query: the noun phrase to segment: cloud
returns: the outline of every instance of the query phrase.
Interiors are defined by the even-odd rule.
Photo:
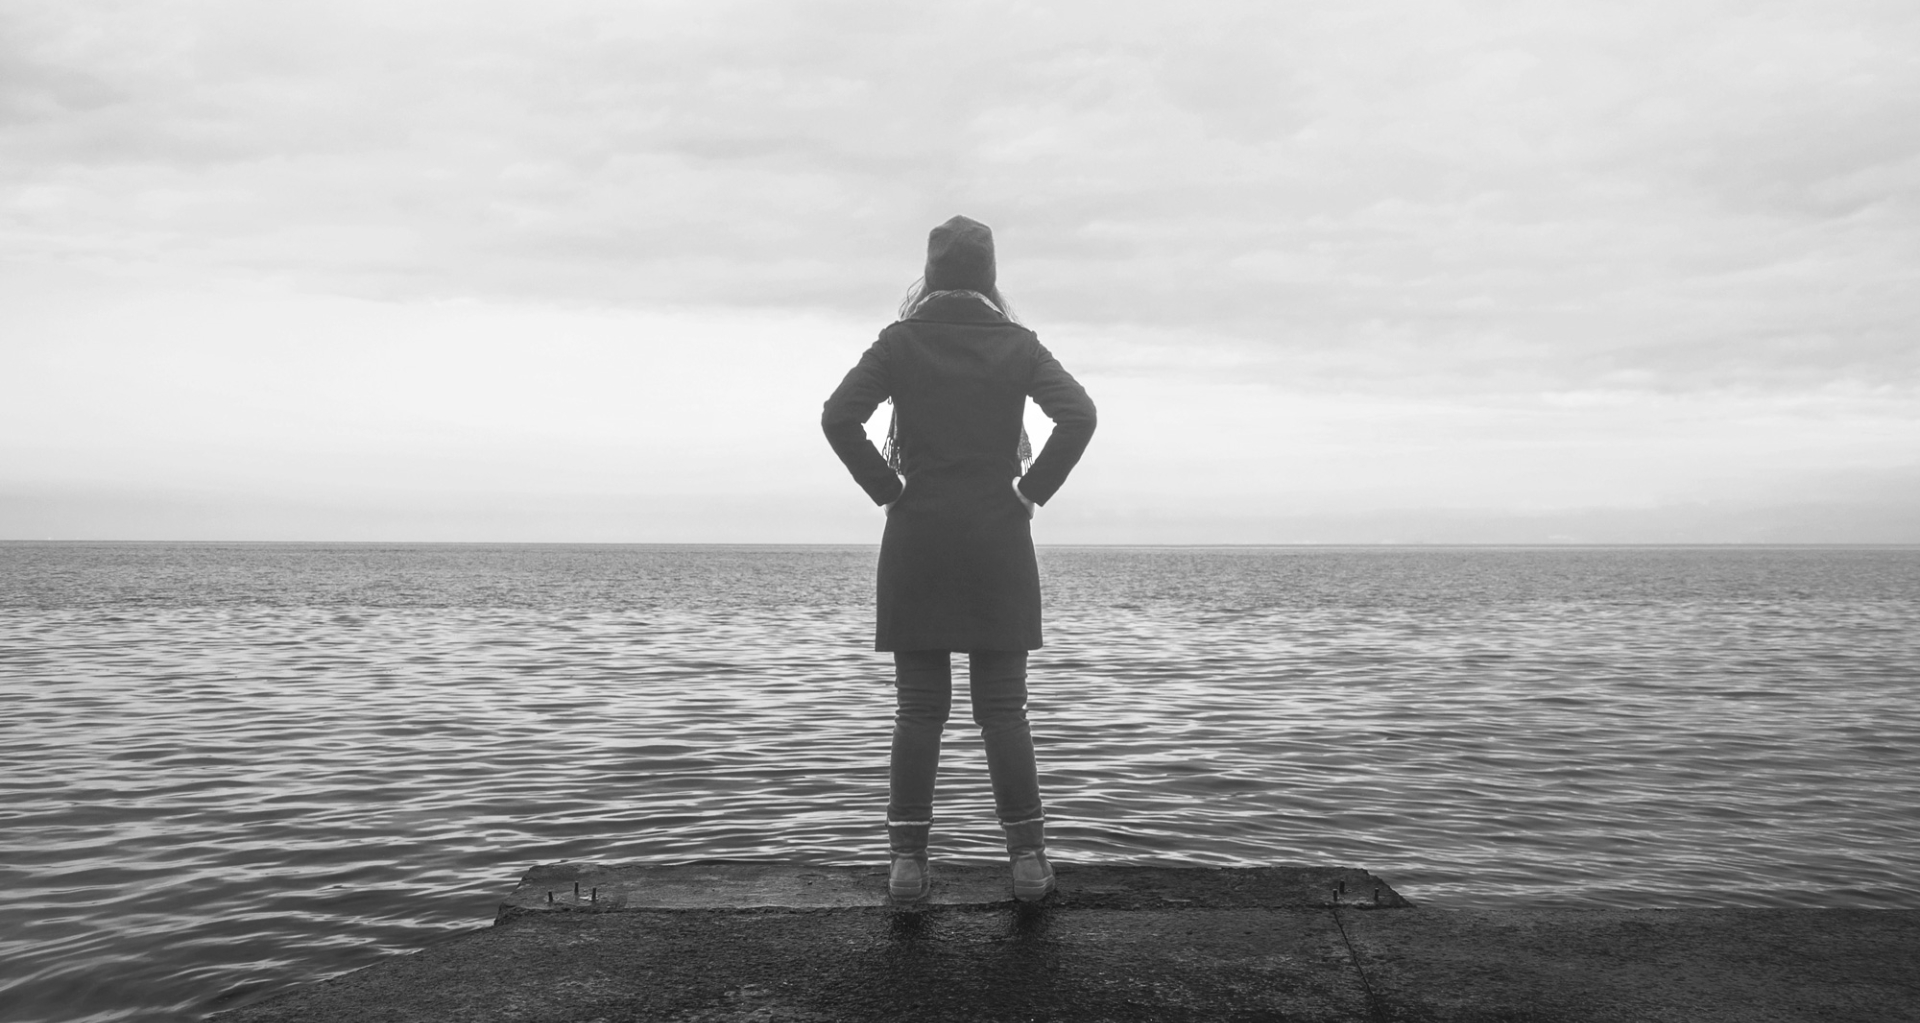
[[[92,280],[89,301],[143,308],[131,291],[160,284],[203,297],[256,287],[389,309],[396,330],[418,309],[551,309],[551,330],[606,313],[776,332],[784,315],[869,335],[915,275],[926,228],[958,211],[995,225],[1008,294],[1072,367],[1150,417],[1200,423],[1225,399],[1256,410],[1239,436],[1279,437],[1298,424],[1267,408],[1318,408],[1376,447],[1344,446],[1381,476],[1418,474],[1409,438],[1437,431],[1481,454],[1451,456],[1452,475],[1512,504],[1527,491],[1498,473],[1497,435],[1523,433],[1587,460],[1584,471],[1538,462],[1542,490],[1678,495],[1618,470],[1663,437],[1750,480],[1784,437],[1821,438],[1797,471],[1849,457],[1887,471],[1915,429],[1920,367],[1920,8],[1896,2],[1436,3],[979,3],[923,8],[884,2],[255,2],[187,0],[78,4],[25,0],[0,12],[0,271],[20,280]],[[13,355],[75,335],[18,303],[0,319]],[[1155,438],[1217,444],[1182,427],[1145,431],[1129,472],[1158,458]],[[1760,424],[1746,445],[1691,408]],[[688,378],[721,370],[723,333],[692,331],[714,349]],[[1403,432],[1387,438],[1344,410],[1368,409]],[[1654,475],[1685,480],[1688,460],[1675,456]],[[1437,477],[1419,486],[1436,501],[1454,486]],[[1294,464],[1231,456],[1283,475]]]
[[[1487,3],[1453,5],[969,5],[906,13],[893,4],[254,4],[28,5],[12,26],[6,98],[12,226],[37,255],[206,260],[362,294],[427,297],[509,295],[612,305],[719,304],[879,311],[910,275],[925,226],[959,208],[999,224],[1011,287],[1038,319],[1097,324],[1194,325],[1232,343],[1339,348],[1419,335],[1580,380],[1619,371],[1688,372],[1670,348],[1696,346],[1751,376],[1851,373],[1886,354],[1894,324],[1912,321],[1920,134],[1920,71],[1908,58],[1917,18],[1901,5],[1686,3],[1597,7]],[[1897,354],[1886,369],[1911,382],[1914,366]]]

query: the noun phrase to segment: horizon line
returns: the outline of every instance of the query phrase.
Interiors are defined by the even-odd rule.
[[[1803,541],[1659,541],[1634,542],[1576,541],[1459,542],[1389,541],[1355,542],[1237,543],[1207,542],[1178,543],[1156,542],[1110,543],[1035,543],[1035,549],[1323,549],[1474,548],[1497,549],[1662,548],[1666,549],[1721,548],[1920,549],[1920,541],[1859,541],[1837,542]],[[0,545],[247,546],[315,546],[624,547],[845,548],[880,548],[880,542],[678,541],[534,541],[512,540],[261,540],[55,538],[0,538]]]

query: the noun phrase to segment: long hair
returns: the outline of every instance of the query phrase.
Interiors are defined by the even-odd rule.
[[[907,320],[927,301],[938,296],[950,294],[971,294],[983,299],[1011,322],[1020,323],[1017,317],[996,286],[986,292],[968,291],[926,291],[924,275],[910,286],[899,308],[898,319]],[[887,436],[882,449],[882,455],[895,472],[903,472],[903,456],[899,433],[898,410],[895,406],[890,416]],[[1030,440],[1023,424],[1021,430],[1016,454],[1023,475],[1034,458]]]
[[[927,291],[924,275],[910,285],[898,309],[898,319],[907,320],[927,301],[937,296],[956,293],[977,295],[984,299],[1011,322],[1021,323],[1017,315],[995,285],[984,292],[972,291],[955,292],[951,291]]]

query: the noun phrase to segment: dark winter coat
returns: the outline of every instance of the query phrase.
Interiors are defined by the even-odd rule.
[[[1010,486],[1021,470],[1018,450],[1025,399],[1031,396],[1056,426],[1018,486],[1025,496],[1042,506],[1055,494],[1081,456],[1096,426],[1096,411],[1089,397],[1032,333],[969,296],[934,297],[910,319],[887,326],[825,404],[821,423],[830,444],[875,504],[894,503],[888,514],[878,567],[876,650],[1031,650],[1042,646],[1040,594],[1028,512]],[[895,405],[905,486],[868,439],[862,426],[888,397]]]

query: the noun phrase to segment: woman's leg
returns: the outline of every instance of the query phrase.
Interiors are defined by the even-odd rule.
[[[974,651],[970,658],[970,687],[975,720],[981,728],[995,795],[996,810],[1005,831],[1015,897],[1024,902],[1044,898],[1055,886],[1055,876],[1045,854],[1044,820],[1031,733],[1026,716],[1026,651]]]
[[[981,650],[970,653],[969,678],[974,720],[981,730],[992,781],[997,813],[1002,824],[1010,829],[1020,825],[1032,824],[1037,846],[1038,826],[1043,818],[1034,748],[1026,710],[1026,651]]]
[[[889,848],[894,855],[925,859],[942,733],[951,708],[951,672],[949,654],[945,650],[895,652],[897,706],[891,751],[888,820]]]

